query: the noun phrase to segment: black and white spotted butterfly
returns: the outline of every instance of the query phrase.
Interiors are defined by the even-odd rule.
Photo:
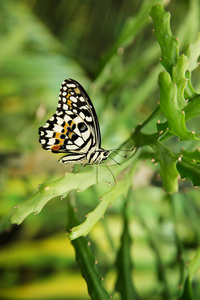
[[[60,90],[60,95],[56,113],[48,120],[44,126],[39,128],[39,134],[40,136],[39,141],[44,149],[56,153],[67,153],[58,161],[67,164],[71,163],[74,164],[98,164],[108,158],[110,152],[101,148],[101,139],[99,123],[95,110],[91,101],[85,90],[79,83],[72,79],[67,79],[63,81]]]

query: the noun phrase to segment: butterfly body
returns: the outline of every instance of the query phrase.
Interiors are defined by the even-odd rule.
[[[66,153],[66,156],[62,157],[59,162],[67,164],[69,163],[76,164],[92,164],[96,163],[98,164],[109,156],[110,152],[102,148],[101,147],[101,139],[99,123],[95,110],[91,101],[85,90],[83,88],[79,83],[72,79],[65,79],[61,86],[58,105],[56,113],[48,120],[44,126],[39,128],[39,133],[40,137],[39,140],[42,145],[43,149],[57,153]]]

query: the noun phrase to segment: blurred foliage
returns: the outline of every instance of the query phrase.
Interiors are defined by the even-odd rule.
[[[173,80],[178,80],[184,71],[177,67],[172,73],[171,67],[176,64],[177,53],[173,54],[175,58],[171,65],[164,58],[152,30],[155,26],[149,16],[150,7],[158,1],[104,1],[72,1],[56,0],[40,1],[36,0],[24,1],[0,1],[0,115],[1,137],[0,152],[1,170],[0,181],[1,191],[0,214],[1,218],[0,281],[0,299],[89,299],[86,284],[75,261],[73,248],[64,232],[73,226],[73,210],[67,205],[69,201],[76,210],[79,221],[83,223],[86,214],[94,209],[100,196],[110,192],[106,184],[92,185],[80,193],[70,192],[67,198],[61,199],[56,197],[48,203],[39,215],[30,215],[20,226],[8,224],[14,206],[33,196],[39,183],[55,181],[67,171],[68,167],[56,163],[57,156],[42,150],[38,142],[38,129],[55,111],[61,82],[66,78],[73,78],[83,85],[92,99],[98,115],[102,134],[102,146],[107,149],[116,148],[131,136],[131,130],[147,119],[155,109],[160,98],[158,82],[158,75],[165,67],[173,76]],[[199,210],[199,188],[195,189],[189,180],[179,181],[179,193],[167,194],[163,191],[158,166],[149,161],[153,156],[149,146],[144,146],[137,162],[130,173],[135,190],[129,190],[126,201],[122,195],[106,212],[105,218],[97,223],[88,236],[89,244],[82,238],[73,241],[79,243],[78,250],[90,248],[75,255],[85,279],[87,274],[84,263],[91,266],[91,278],[96,277],[91,289],[98,288],[99,273],[104,279],[100,295],[113,294],[113,299],[135,299],[198,299],[200,298],[199,247],[200,237]],[[171,12],[172,48],[176,41],[173,36],[179,40],[179,51],[189,57],[189,69],[192,73],[192,83],[184,94],[189,98],[199,94],[199,70],[195,67],[199,54],[198,33],[200,29],[200,5],[198,0],[164,2],[166,10]],[[168,139],[163,136],[163,145],[184,159],[176,165],[182,177],[188,177],[198,185],[199,171],[193,172],[195,166],[199,164],[199,139],[184,140],[185,129],[180,143],[177,138],[169,135],[182,126],[175,126],[173,117],[170,122],[172,131],[167,133]],[[199,124],[198,97],[185,110],[188,131],[198,132]],[[166,132],[167,128],[166,119],[170,119],[170,110],[165,110],[163,101],[160,106],[164,113],[159,119],[157,127],[153,119],[142,131],[144,135],[160,130]],[[165,97],[173,88],[169,79],[161,75],[159,79],[160,88],[164,82],[169,82],[168,89],[163,93]],[[153,161],[162,160],[165,149],[159,146]],[[179,106],[183,104],[181,94],[183,87],[180,81]],[[102,168],[102,177],[109,172]],[[189,84],[191,81],[191,74],[187,73]],[[162,57],[163,67],[158,60],[158,57]],[[196,109],[196,118],[191,118],[193,114]],[[113,186],[112,194],[114,199],[115,187]],[[177,116],[182,123],[182,118],[177,112]],[[118,178],[122,182],[127,177]],[[122,279],[125,288],[122,292]],[[113,166],[115,171],[120,166]]]

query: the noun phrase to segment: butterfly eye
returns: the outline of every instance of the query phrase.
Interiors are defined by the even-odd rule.
[[[79,131],[83,133],[84,132],[87,130],[87,125],[86,127],[85,123],[82,122],[78,124],[78,127]]]
[[[106,151],[102,154],[106,157],[108,157],[110,152],[108,151]]]

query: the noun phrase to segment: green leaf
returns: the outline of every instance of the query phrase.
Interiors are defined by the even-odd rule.
[[[200,248],[199,248],[194,258],[189,262],[188,261],[188,265],[187,263],[188,267],[190,279],[193,279],[197,272],[199,271],[200,267]]]
[[[181,152],[182,158],[185,162],[186,159],[189,159],[189,161],[194,163],[197,162],[195,163],[200,163],[200,149],[197,149],[193,151],[188,151],[182,150]]]
[[[121,47],[125,47],[129,45],[133,41],[133,37],[135,37],[139,30],[145,26],[149,21],[148,14],[148,12],[152,5],[156,3],[158,1],[154,0],[149,0],[151,1],[147,1],[141,2],[141,6],[137,14],[133,17],[128,18],[117,40],[118,45],[115,45],[116,49],[116,51],[119,46]]]
[[[133,138],[137,147],[139,146],[141,147],[145,145],[149,145],[153,149],[154,153],[155,162],[159,162],[160,164],[160,174],[162,178],[163,182],[163,186],[165,189],[167,193],[172,193],[177,192],[178,188],[178,172],[176,168],[176,164],[177,162],[178,156],[174,155],[168,148],[158,141],[159,137],[159,134],[154,134],[150,135],[144,134],[140,132],[140,126],[137,127],[135,131],[132,135],[132,140]],[[153,158],[153,153],[152,156]]]
[[[96,266],[95,260],[89,247],[88,242],[84,237],[81,237],[71,242],[75,250],[76,256],[76,260],[78,263],[81,270],[82,275],[85,280],[87,284],[88,290],[89,296],[90,294],[91,299],[98,300],[102,300],[106,299],[110,300],[110,296],[104,287],[102,277],[99,273]],[[77,220],[74,214],[73,208],[70,204],[68,207],[69,211],[69,219],[68,217],[69,222],[68,225],[70,229],[72,227],[70,226],[74,226],[77,224]]]
[[[193,86],[191,80],[191,72],[187,70],[186,75],[187,83],[184,93],[185,99],[190,100],[192,100],[198,96],[198,95]]]
[[[181,109],[186,106],[186,102],[184,98],[184,92],[186,85],[187,82],[185,76],[186,70],[189,63],[189,62],[188,58],[184,55],[181,55],[178,60],[176,65],[173,67],[172,72],[173,83],[175,83],[177,87],[177,102],[180,109]]]
[[[185,45],[188,45],[191,41],[195,40],[197,35],[199,31],[199,0],[191,0],[187,2],[187,13],[181,15],[181,20],[182,20],[180,24],[176,34],[178,37],[180,41],[181,48],[185,48]],[[179,15],[181,14],[179,11]],[[183,4],[183,3],[184,2],[180,3]]]
[[[194,300],[192,286],[192,280],[196,274],[199,270],[200,266],[200,248],[199,248],[195,256],[187,265],[188,269],[188,273],[189,273],[185,281],[185,282],[182,294],[180,298],[180,300]]]
[[[86,189],[90,186],[96,183],[96,168],[94,168],[86,172],[72,173],[66,173],[66,175],[55,181],[43,184],[39,186],[38,191],[31,199],[18,205],[14,214],[11,218],[11,223],[15,223],[20,224],[29,214],[33,213],[38,214],[42,209],[46,203],[54,197],[59,196],[66,197],[69,192],[70,191],[75,189],[79,191],[82,191]],[[108,168],[102,167],[99,171],[98,178],[100,182],[104,180],[108,182],[113,182],[113,177],[111,173]]]
[[[150,14],[153,20],[154,24],[154,33],[160,45],[162,53],[161,62],[161,63],[170,74],[172,74],[172,67],[175,66],[179,57],[179,45],[178,40],[174,38],[171,31],[170,24],[170,13],[165,11],[162,5],[163,4],[158,4],[154,6],[153,6],[150,12]]]
[[[191,119],[195,117],[200,115],[200,96],[198,96],[198,97],[192,100],[188,101],[187,105],[183,109],[185,113],[185,120],[186,122]],[[167,131],[166,130],[168,126],[168,122],[163,122],[165,123],[157,123],[157,128],[159,132],[163,131]],[[199,138],[199,133],[197,133],[195,134],[196,138]]]
[[[178,299],[183,300],[194,300],[192,288],[189,276],[186,279],[183,290],[183,292],[180,298]]]
[[[195,42],[189,44],[186,52],[186,56],[187,56],[189,60],[189,64],[187,74],[186,72],[187,80],[187,84],[185,92],[185,97],[188,99],[193,99],[197,97],[198,95],[193,86],[191,80],[191,72],[196,69],[199,65],[198,63],[198,59],[200,55],[200,32],[197,37]],[[194,19],[194,16],[193,17]]]
[[[96,172],[96,165],[94,168],[90,167],[84,169],[89,171],[82,171],[78,173],[66,173],[66,175],[55,181],[43,184],[39,186],[38,191],[32,198],[27,201],[20,204],[16,207],[15,212],[11,218],[11,223],[15,223],[20,224],[28,215],[32,213],[37,214],[41,211],[45,204],[54,197],[58,196],[65,197],[71,190],[75,190],[82,191],[86,189],[93,184],[97,183]],[[98,178],[98,182],[108,182],[108,184],[113,183],[114,185],[114,180],[113,175],[116,177],[118,173],[123,170],[137,159],[138,154],[136,153],[121,163],[121,165],[117,165],[111,166],[112,174],[107,166],[99,166]]]
[[[119,198],[121,195],[126,196],[131,183],[130,181],[126,176],[125,179],[117,182],[111,190],[103,195],[102,194],[101,200],[97,207],[91,212],[87,214],[87,217],[85,221],[81,224],[71,229],[69,236],[71,240],[75,239],[80,236],[84,236],[88,234],[88,233],[99,220],[103,217],[106,210],[108,206],[113,204],[117,198]]]
[[[175,135],[179,137],[183,140],[191,140],[196,139],[195,135],[193,132],[189,132],[186,127],[185,124],[185,114],[179,107],[177,99],[177,87],[171,80],[171,79],[170,75],[166,72],[162,72],[159,76],[160,96],[160,106],[162,111],[166,117],[168,122],[169,132],[170,133]]]
[[[198,97],[194,99],[189,101],[187,105],[187,106],[184,107],[185,115],[185,117],[186,121],[187,121],[196,116],[200,115],[200,96],[198,96]]]
[[[121,238],[121,244],[118,253],[116,262],[117,274],[118,272],[117,280],[115,285],[115,289],[120,293],[122,299],[130,300],[134,300],[139,299],[139,296],[138,296],[135,288],[132,281],[132,273],[133,265],[131,259],[130,251],[132,242],[131,239],[128,226],[129,221],[127,216],[128,210],[128,206],[127,208],[128,203],[126,202],[123,215],[124,219],[124,227],[123,232]]]
[[[193,43],[191,43],[189,44],[185,55],[188,57],[189,61],[189,65],[188,67],[189,71],[193,71],[195,69],[199,66],[198,61],[198,59],[200,55],[200,34],[199,32],[196,41]]]
[[[152,5],[159,1],[155,0],[141,1],[141,5],[138,11],[134,16],[130,16],[125,22],[121,30],[112,46],[103,58],[101,64],[98,76],[95,81],[95,86],[99,89],[105,85],[108,80],[110,80],[110,76],[108,70],[112,70],[117,61],[117,65],[119,65],[120,50],[124,51],[126,48],[132,44],[136,37],[149,22],[149,18],[148,13]]]
[[[194,186],[200,186],[200,167],[199,167],[194,163],[185,162],[181,161],[182,162],[178,161],[177,165],[177,169],[179,172],[182,179],[183,177],[183,179],[187,177],[188,178],[192,181]]]

